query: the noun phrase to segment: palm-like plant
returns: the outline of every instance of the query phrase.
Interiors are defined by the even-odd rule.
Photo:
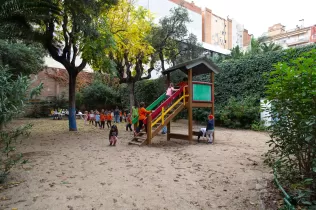
[[[58,6],[51,1],[43,0],[0,0],[0,38],[5,39],[17,38],[26,39],[33,39],[37,36],[39,32],[32,26],[44,21],[49,17],[60,12]]]
[[[244,57],[244,53],[241,51],[239,46],[237,45],[236,47],[232,48],[231,52],[231,56],[229,56],[233,59],[237,59],[242,57],[243,55]]]
[[[261,46],[261,49],[263,53],[274,51],[281,50],[282,48],[283,47],[279,45],[272,42],[268,44],[267,43],[263,43]]]

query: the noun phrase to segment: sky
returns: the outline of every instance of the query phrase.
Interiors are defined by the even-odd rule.
[[[280,23],[286,26],[286,30],[293,29],[298,25],[303,24],[298,20],[304,19],[304,27],[316,25],[316,0],[301,0],[297,1],[291,0],[220,0],[192,0],[195,4],[201,7],[206,7],[212,10],[213,13],[226,19],[228,15],[230,19],[233,18],[238,22],[244,25],[244,28],[248,30],[249,34],[253,34],[256,38],[269,30],[267,28],[277,23]],[[191,2],[191,0],[186,1]]]

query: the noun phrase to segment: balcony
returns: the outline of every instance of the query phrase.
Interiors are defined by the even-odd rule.
[[[309,38],[300,38],[302,39],[294,40],[289,40],[285,43],[289,46],[292,46],[304,44],[309,42]]]

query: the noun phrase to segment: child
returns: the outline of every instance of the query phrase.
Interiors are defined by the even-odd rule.
[[[198,142],[200,142],[200,137],[203,136],[201,137],[206,137],[206,128],[201,128],[198,135]]]
[[[100,129],[104,129],[105,127],[105,120],[106,116],[104,112],[105,111],[101,112],[100,117],[101,124],[100,125]]]
[[[125,110],[123,113],[123,119],[125,122],[126,124],[127,120],[127,116]]]
[[[141,102],[140,105],[140,107],[138,111],[139,113],[139,125],[135,134],[135,135],[139,135],[138,134],[141,130],[144,124],[144,120],[146,120],[146,115],[151,113],[152,112],[147,110],[143,107],[145,106],[144,102]],[[145,131],[147,134],[147,126],[145,126]]]
[[[122,111],[119,111],[119,115],[120,121],[118,122],[123,122],[122,119]]]
[[[90,120],[88,118],[89,116],[88,111],[85,111],[84,114],[84,125],[86,125],[88,120]]]
[[[118,130],[116,125],[113,125],[111,128],[110,133],[109,131],[109,136],[110,146],[116,146],[117,138],[118,134]]]
[[[214,117],[211,113],[208,118],[208,121],[206,129],[206,134],[208,138],[208,143],[211,144],[213,143],[213,139],[214,125]]]
[[[127,121],[126,130],[127,132],[129,128],[131,132],[132,131],[133,131],[132,127],[132,123],[131,114],[128,114],[127,117]]]
[[[91,110],[90,113],[90,119],[89,124],[95,125],[94,124],[95,116],[93,110]]]
[[[97,126],[101,127],[100,120],[100,114],[97,110],[96,112],[95,119],[95,127],[97,127]]]
[[[107,126],[110,130],[111,126],[112,120],[112,115],[111,111],[108,111],[107,114]]]

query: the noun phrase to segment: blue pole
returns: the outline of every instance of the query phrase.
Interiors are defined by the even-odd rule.
[[[76,109],[72,107],[69,107],[69,130],[72,131],[77,131],[76,120]]]

